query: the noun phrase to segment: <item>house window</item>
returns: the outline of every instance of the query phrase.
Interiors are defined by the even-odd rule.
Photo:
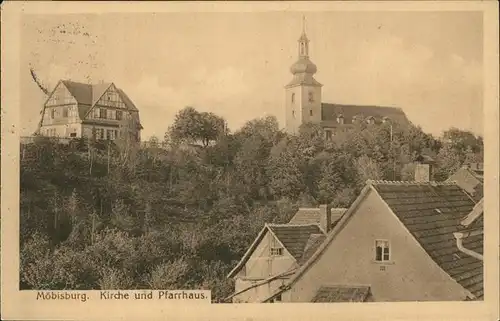
[[[122,120],[122,111],[116,111],[116,120]]]
[[[77,134],[74,132],[72,133],[70,133],[70,137],[76,137]]]
[[[309,116],[313,116],[313,111],[311,109],[309,114],[311,115]]]
[[[386,262],[390,260],[390,251],[389,242],[386,240],[376,240],[375,249],[376,247],[375,261],[380,262]]]
[[[54,119],[55,117],[55,108],[52,108],[51,111],[51,118]]]
[[[64,108],[63,109],[63,117],[67,118],[68,116],[68,108],[66,107]]]
[[[99,108],[95,108],[94,111],[94,118],[99,118],[100,114],[100,110]]]
[[[293,118],[295,118],[295,111],[293,109],[292,114]]]
[[[274,298],[274,301],[277,302],[281,302],[282,301],[282,297],[280,293],[279,295]]]
[[[291,98],[291,102],[294,103],[295,101],[295,93],[292,93]]]
[[[309,102],[313,102],[314,101],[314,97],[313,92],[309,92],[308,94],[308,98]]]
[[[271,241],[270,248],[270,255],[273,256],[279,256],[283,255],[283,249],[281,245],[276,239],[272,239]]]
[[[96,137],[99,141],[100,140],[104,139],[104,129],[98,129],[100,128],[96,129]]]
[[[106,119],[107,117],[107,110],[104,108],[100,108],[100,118],[102,119]]]
[[[278,247],[274,247],[270,249],[271,251],[271,256],[279,256],[283,255],[283,248]]]
[[[332,131],[330,130],[325,130],[326,138],[326,140],[331,140],[332,138]]]

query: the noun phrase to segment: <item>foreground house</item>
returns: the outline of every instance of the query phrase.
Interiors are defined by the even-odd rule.
[[[261,302],[273,302],[278,297],[281,301],[294,302],[438,301],[483,300],[483,236],[482,201],[476,203],[457,183],[369,181],[354,203],[335,226],[315,253],[274,293]]]
[[[140,132],[142,128],[139,117],[138,109],[124,91],[116,87],[113,83],[87,84],[64,80],[60,80],[45,102],[43,107],[42,116],[37,133],[44,136],[73,138],[80,137],[92,137],[99,139],[114,140],[124,135],[134,141],[140,141]]]
[[[273,293],[289,279],[299,267],[303,265],[316,251],[326,238],[326,234],[338,221],[346,209],[330,209],[327,205],[323,205],[318,208],[301,208],[287,224],[266,224],[235,268],[227,276],[235,280],[235,293],[227,299],[236,302],[258,302],[269,297]],[[280,301],[279,296],[272,300]]]

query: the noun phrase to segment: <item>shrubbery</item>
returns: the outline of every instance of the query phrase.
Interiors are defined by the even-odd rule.
[[[348,207],[367,179],[413,179],[413,158],[423,151],[433,154],[437,162],[436,179],[444,179],[465,161],[482,161],[482,139],[454,129],[444,134],[448,141],[436,139],[412,125],[393,125],[393,142],[388,124],[355,127],[351,133],[341,133],[326,142],[322,129],[313,125],[304,125],[299,136],[289,136],[279,131],[277,121],[272,117],[250,121],[238,132],[230,135],[216,115],[192,112],[179,113],[176,125],[172,126],[163,143],[154,137],[146,147],[116,143],[77,141],[73,144],[61,146],[57,141],[40,138],[35,143],[21,146],[21,288],[42,289],[202,289],[211,289],[213,298],[218,301],[232,293],[233,283],[225,277],[245,252],[265,222],[283,223],[288,221],[299,206],[314,206],[327,202],[337,207]],[[179,124],[192,124],[194,133],[186,134],[186,127]],[[195,123],[185,117],[197,116]]]

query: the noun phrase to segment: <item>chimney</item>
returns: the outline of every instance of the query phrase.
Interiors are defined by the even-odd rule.
[[[418,182],[429,182],[431,177],[431,165],[429,164],[417,163],[415,167],[415,181]]]
[[[331,226],[331,209],[329,205],[327,204],[323,204],[319,206],[321,215],[320,218],[320,226],[327,234],[330,230]]]

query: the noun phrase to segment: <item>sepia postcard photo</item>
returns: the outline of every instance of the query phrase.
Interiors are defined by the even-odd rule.
[[[499,300],[498,123],[498,5],[494,2],[326,2],[60,3],[2,3],[2,292],[2,317],[9,319],[161,319],[340,319],[384,319],[497,320]]]

